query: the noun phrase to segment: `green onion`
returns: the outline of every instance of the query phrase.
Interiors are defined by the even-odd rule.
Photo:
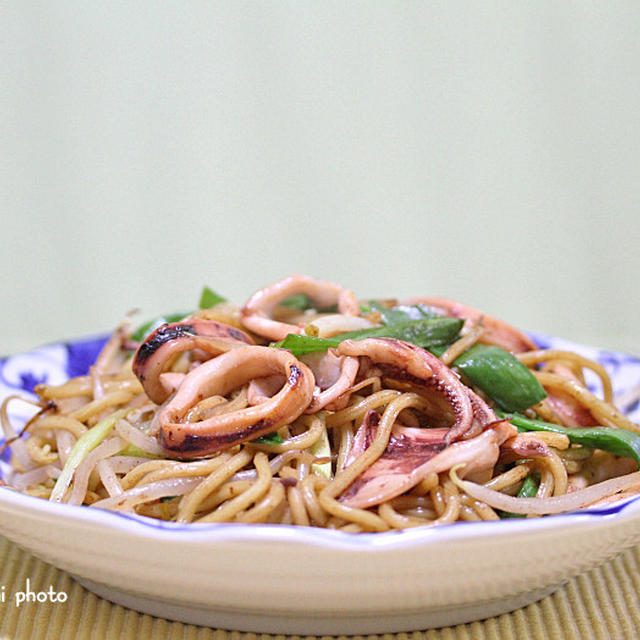
[[[338,309],[337,304],[326,306],[328,307],[317,307],[311,298],[305,294],[299,293],[291,296],[280,302],[278,305],[301,311],[305,311],[309,309],[315,309],[320,312],[335,313]]]
[[[73,475],[78,467],[90,452],[94,449],[103,441],[113,428],[117,420],[123,418],[131,409],[123,409],[117,411],[97,424],[82,435],[76,442],[72,449],[61,473],[57,480],[49,499],[54,502],[60,502],[72,480]]]
[[[505,350],[493,345],[476,344],[464,352],[453,361],[453,365],[458,368],[471,383],[482,390],[485,394],[495,401],[500,408],[507,411],[519,411],[530,407],[546,397],[546,393],[531,371],[514,356]]]
[[[326,426],[323,426],[320,438],[311,446],[309,450],[312,455],[317,458],[331,458],[331,449]],[[326,462],[318,463],[312,463],[311,468],[313,472],[330,480],[332,477],[332,468],[331,459]]]
[[[199,309],[208,309],[217,305],[223,302],[227,302],[227,299],[221,296],[205,285],[202,291],[199,302]]]
[[[307,295],[301,293],[293,295],[279,303],[281,304],[279,305],[302,311],[306,310],[313,307],[313,303]]]
[[[297,357],[309,353],[323,351],[329,348],[336,348],[341,341],[333,338],[322,338],[311,336],[292,334],[288,334],[283,340],[271,344],[272,347],[282,348],[288,350]]]
[[[284,441],[282,437],[276,432],[272,432],[272,433],[257,437],[251,442],[271,445],[282,444]]]
[[[375,337],[388,337],[403,340],[434,352],[438,351],[443,352],[450,343],[456,339],[464,321],[456,318],[442,317],[440,318],[425,318],[418,320],[398,322],[379,327],[370,328],[341,334],[327,338],[321,338],[313,336],[290,334],[286,336],[284,340],[270,345],[291,351],[293,355],[298,356],[313,352],[323,351],[329,348],[335,348],[345,339],[358,340]]]
[[[532,498],[536,497],[540,482],[539,476],[536,474],[530,474],[525,478],[521,487],[517,494],[517,498]],[[502,518],[522,518],[526,517],[526,514],[521,514],[503,511],[498,511],[499,516]]]
[[[128,444],[124,450],[120,451],[118,455],[122,456],[139,457],[153,459],[159,459],[160,456],[155,455],[147,452],[132,444]]]
[[[546,431],[566,435],[572,444],[576,444],[586,447],[603,450],[614,455],[634,458],[640,467],[640,434],[624,429],[604,427],[586,427],[570,428],[526,417],[519,414],[508,414],[497,411],[499,418],[508,420],[522,432],[537,431]]]
[[[341,334],[332,338],[358,340],[370,337],[388,337],[403,340],[429,350],[440,348],[444,349],[457,338],[464,322],[461,318],[439,317],[437,318],[427,318],[391,323],[384,326]]]
[[[388,324],[405,321],[437,317],[441,315],[437,313],[430,307],[424,304],[410,305],[397,305],[389,307],[382,302],[377,300],[371,300],[365,305],[361,305],[361,309],[362,313],[371,313],[373,310],[379,312],[381,320],[384,324]]]

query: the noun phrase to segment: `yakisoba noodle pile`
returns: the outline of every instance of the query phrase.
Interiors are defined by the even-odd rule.
[[[39,384],[37,413],[19,434],[9,420],[6,399],[1,411],[7,446],[11,446],[13,471],[10,487],[47,500],[124,512],[179,522],[285,523],[358,532],[558,513],[615,500],[640,490],[638,427],[614,407],[610,380],[601,365],[566,351],[539,350],[529,337],[501,322],[459,303],[443,299],[357,301],[352,292],[335,284],[295,275],[258,291],[241,307],[215,297],[204,308],[176,322],[165,323],[146,336],[124,324],[111,337],[88,374],[56,386]],[[588,391],[583,374],[589,369],[601,379],[599,396]]]

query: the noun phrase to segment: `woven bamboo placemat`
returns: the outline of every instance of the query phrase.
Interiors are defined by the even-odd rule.
[[[128,640],[296,640],[298,636],[275,636],[199,627],[144,615],[99,598],[79,585],[66,573],[40,560],[0,536],[0,640],[97,640],[121,638]],[[365,637],[369,640],[532,640],[553,639],[570,640],[609,639],[632,640],[640,637],[640,545],[623,553],[601,566],[571,580],[562,588],[540,601],[517,611],[482,621],[442,629]],[[31,592],[64,592],[67,596],[66,602],[23,603],[17,607],[15,593],[24,590],[27,578]]]

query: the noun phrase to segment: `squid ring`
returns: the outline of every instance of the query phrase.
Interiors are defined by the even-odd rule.
[[[157,404],[162,404],[169,396],[172,390],[171,385],[163,384],[162,374],[168,362],[175,356],[188,350],[200,349],[210,356],[216,356],[242,344],[253,344],[253,340],[244,332],[228,325],[210,320],[186,321],[162,325],[141,344],[134,357],[133,370],[150,399]]]
[[[359,368],[359,362],[357,358],[351,357],[344,357],[341,365],[339,377],[332,385],[315,395],[310,405],[306,410],[306,413],[314,413],[324,408],[334,402],[349,390],[354,384]],[[344,405],[348,404],[345,400]]]
[[[337,303],[339,312],[346,315],[357,316],[361,313],[357,299],[351,291],[331,282],[321,281],[304,275],[293,275],[258,291],[246,302],[241,311],[243,324],[250,330],[260,335],[276,340],[281,340],[291,333],[299,334],[304,330],[298,326],[274,320],[271,316],[275,308],[279,303],[293,295],[301,293],[306,295],[314,301],[320,307],[328,307]]]
[[[346,340],[342,341],[336,350],[339,355],[368,357],[383,373],[388,379],[419,388],[419,392],[435,409],[433,417],[446,415],[448,423],[433,424],[436,426],[450,426],[446,439],[447,444],[465,435],[473,426],[474,412],[469,394],[455,373],[429,352],[410,343],[392,338],[368,338],[360,341]]]
[[[159,413],[160,439],[167,452],[181,458],[191,458],[202,457],[250,440],[288,424],[302,414],[312,400],[315,380],[311,370],[288,351],[263,346],[241,346],[202,364],[187,375],[175,395]],[[276,374],[285,375],[285,383],[280,391],[263,403],[228,413],[219,414],[203,420],[191,422],[182,422],[190,409],[204,398],[214,395],[225,395],[251,380]]]

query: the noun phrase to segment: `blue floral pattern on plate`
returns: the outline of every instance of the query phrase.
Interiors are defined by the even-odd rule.
[[[35,399],[34,390],[35,386],[40,383],[61,384],[71,377],[86,374],[108,339],[108,335],[74,340],[69,342],[44,346],[33,351],[0,359],[0,399],[4,400],[8,396],[18,396],[31,400]],[[22,402],[14,401],[10,403],[8,416],[16,429],[35,413],[33,406]],[[0,457],[0,479],[7,476],[10,451],[6,450]],[[0,444],[4,441],[0,430]]]

